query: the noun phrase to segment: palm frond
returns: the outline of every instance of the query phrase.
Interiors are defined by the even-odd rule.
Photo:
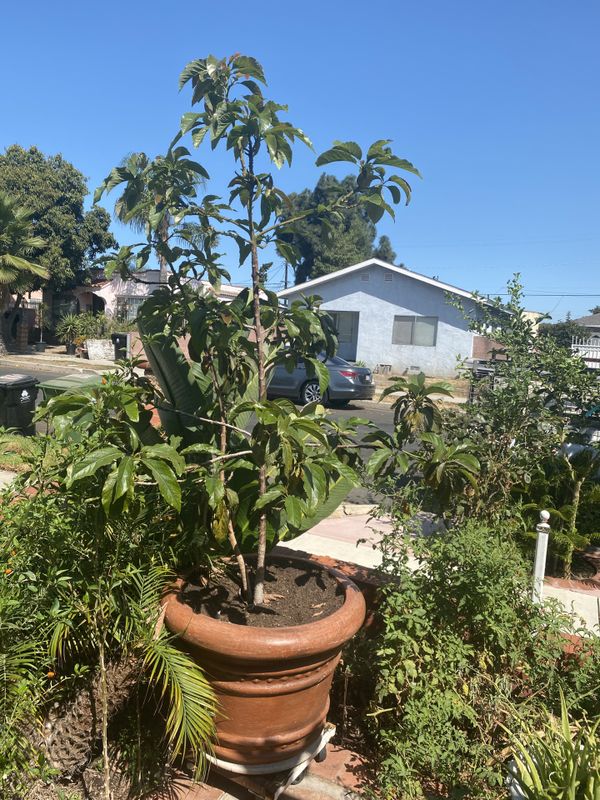
[[[211,750],[215,732],[215,718],[217,710],[217,703],[214,693],[203,672],[190,656],[177,648],[163,630],[157,638],[153,637],[146,642],[143,666],[150,684],[158,688],[161,698],[167,701],[168,711],[166,725],[166,733],[174,758],[189,750],[193,753],[199,767],[203,767],[206,752]]]

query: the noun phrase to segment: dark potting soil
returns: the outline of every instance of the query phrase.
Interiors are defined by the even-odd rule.
[[[318,620],[331,614],[341,607],[344,601],[344,592],[333,576],[317,565],[295,566],[291,561],[280,560],[267,566],[265,581],[265,602],[260,606],[251,606],[243,601],[236,565],[228,565],[224,571],[213,572],[207,580],[195,575],[183,588],[183,600],[197,612],[228,622],[255,627],[277,628],[304,624]]]

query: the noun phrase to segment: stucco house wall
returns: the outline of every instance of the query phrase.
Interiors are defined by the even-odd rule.
[[[329,311],[358,312],[358,326],[356,346],[356,360],[363,361],[372,368],[380,364],[390,365],[393,373],[400,374],[415,368],[429,375],[449,377],[456,373],[457,360],[472,357],[473,335],[460,311],[448,303],[446,289],[441,286],[423,282],[409,275],[399,274],[374,261],[361,269],[345,274],[337,274],[314,288],[298,286],[283,293],[289,302],[306,294],[318,295],[323,299],[322,307]],[[437,317],[437,333],[435,346],[423,345],[392,344],[394,316],[418,316]],[[474,301],[461,297],[467,311],[472,311],[475,306]]]

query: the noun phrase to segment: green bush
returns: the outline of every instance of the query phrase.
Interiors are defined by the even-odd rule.
[[[435,795],[478,798],[503,796],[505,737],[502,725],[509,721],[516,708],[529,719],[536,720],[544,708],[557,706],[560,688],[576,711],[599,712],[597,694],[600,683],[600,646],[590,639],[587,658],[565,657],[563,631],[572,629],[571,619],[551,608],[534,605],[530,598],[530,580],[515,544],[487,529],[468,524],[457,530],[427,538],[388,537],[384,544],[384,567],[391,579],[382,590],[379,630],[358,643],[350,669],[366,698],[367,726],[363,726],[378,754],[379,796],[395,800]],[[406,532],[406,519],[397,520]]]
[[[53,437],[37,437],[25,458],[26,470],[0,499],[0,775],[7,776],[2,799],[17,800],[26,796],[19,782],[35,777],[36,753],[43,753],[63,778],[79,774],[102,744],[106,787],[110,770],[109,743],[115,746],[137,782],[153,783],[161,766],[181,755],[195,754],[200,765],[213,734],[214,696],[202,672],[187,655],[175,647],[160,619],[160,597],[187,545],[179,512],[181,492],[175,471],[181,473],[180,457],[159,431],[149,427],[151,389],[125,367],[98,385],[55,397],[38,413],[52,421]],[[162,754],[152,753],[141,735],[140,716],[150,709],[161,723],[154,739]],[[128,729],[136,733],[125,742],[123,735]]]

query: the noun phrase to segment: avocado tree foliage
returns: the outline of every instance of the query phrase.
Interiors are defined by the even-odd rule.
[[[306,133],[284,118],[288,108],[264,96],[266,81],[261,65],[252,57],[237,54],[221,59],[211,56],[190,62],[181,74],[180,87],[191,86],[193,109],[182,116],[180,128],[164,156],[151,161],[135,174],[124,166],[116,167],[96,192],[96,198],[125,183],[121,197],[132,217],[137,211],[136,181],[150,188],[153,207],[146,210],[147,241],[122,248],[109,265],[126,277],[145,267],[152,251],[169,266],[170,281],[142,307],[139,323],[150,351],[157,343],[174,348],[174,336],[189,335],[191,368],[183,364],[177,351],[156,366],[164,375],[180,368],[181,386],[171,394],[164,424],[177,426],[188,450],[195,447],[207,521],[216,537],[229,542],[238,557],[244,586],[249,590],[246,567],[239,543],[256,542],[257,555],[252,602],[262,604],[267,542],[306,528],[319,510],[323,510],[341,483],[356,480],[352,465],[357,453],[349,445],[348,429],[328,419],[318,403],[297,412],[289,401],[268,401],[268,384],[271,371],[279,363],[292,370],[300,357],[325,390],[329,375],[318,355],[334,353],[336,341],[330,318],[319,310],[317,298],[308,298],[285,309],[265,286],[273,250],[295,268],[302,257],[294,238],[295,226],[318,215],[326,238],[349,209],[360,209],[375,225],[385,213],[395,217],[394,206],[411,198],[411,187],[402,173],[420,174],[410,162],[394,154],[387,139],[378,140],[365,150],[353,141],[337,141],[315,159],[318,167],[344,161],[355,170],[342,191],[322,204],[293,212],[290,198],[277,186],[273,169],[292,165],[294,145],[313,146]],[[237,244],[240,266],[250,261],[253,286],[228,304],[216,296],[221,281],[229,278],[218,249],[224,236]],[[232,174],[224,195],[211,192],[207,168],[193,159],[182,141],[188,136],[195,147],[224,148],[232,158]],[[208,193],[199,195],[198,175],[207,181]],[[164,219],[172,220],[168,236],[164,236]]]

